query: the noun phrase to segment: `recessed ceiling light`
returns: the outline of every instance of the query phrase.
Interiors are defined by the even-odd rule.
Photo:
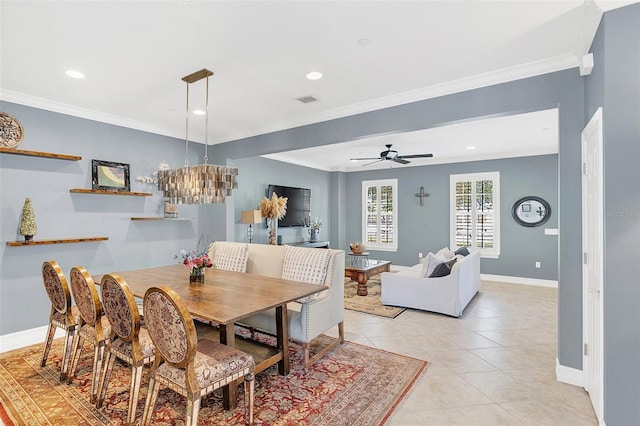
[[[369,43],[370,42],[369,39],[365,38],[364,38],[357,40],[357,46],[362,47],[367,46]]]
[[[85,77],[86,76],[82,73],[78,71],[74,70],[68,70],[64,73],[68,76],[72,78],[79,79],[84,79]]]
[[[465,148],[468,150],[474,150],[477,148],[474,146],[469,146]]]
[[[194,110],[193,113],[195,115],[204,115],[207,113],[203,110]]]
[[[320,72],[316,71],[311,71],[306,74],[306,78],[310,80],[318,80],[322,78],[323,76],[324,75]]]

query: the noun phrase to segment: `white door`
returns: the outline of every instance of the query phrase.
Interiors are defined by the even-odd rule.
[[[582,163],[583,167],[582,182],[582,222],[583,268],[583,336],[584,340],[583,357],[583,369],[585,389],[589,394],[597,417],[603,424],[603,345],[602,302],[604,294],[603,281],[603,225],[604,221],[602,147],[603,141],[602,118],[602,108],[599,108],[588,123],[582,133]]]

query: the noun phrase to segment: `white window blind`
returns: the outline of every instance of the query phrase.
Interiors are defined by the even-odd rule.
[[[363,213],[362,224],[362,242],[367,248],[379,250],[397,250],[398,225],[397,216],[397,179],[386,180],[362,181],[362,209]]]
[[[486,172],[488,173],[450,175],[451,201],[451,229],[450,236],[452,249],[464,246],[474,249],[480,250],[482,257],[498,258],[500,253],[500,227],[499,172]]]

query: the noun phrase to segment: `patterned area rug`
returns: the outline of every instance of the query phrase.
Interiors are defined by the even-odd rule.
[[[291,373],[286,377],[279,376],[276,365],[256,375],[255,425],[374,425],[383,424],[426,366],[426,362],[352,343],[346,342],[319,360],[306,373],[302,367],[301,348],[295,344],[290,345]],[[80,360],[75,380],[70,386],[59,382],[61,339],[57,339],[52,349],[46,367],[40,368],[41,344],[0,354],[0,419],[7,425],[121,425],[126,417],[130,369],[122,364],[115,364],[104,406],[98,410],[89,401],[93,353],[87,346]],[[243,386],[239,386],[238,408],[232,411],[222,409],[221,391],[214,392],[200,410],[199,425],[221,425],[244,424]],[[152,421],[153,425],[166,425],[183,424],[186,414],[185,399],[161,387]],[[148,369],[144,369],[137,419],[141,420],[148,384]],[[330,338],[322,335],[318,340],[320,344],[326,344]]]
[[[367,282],[367,296],[357,296],[357,282],[345,277],[344,306],[347,309],[388,318],[395,318],[407,309],[406,308],[382,305],[381,300],[381,276],[378,274],[372,276]]]

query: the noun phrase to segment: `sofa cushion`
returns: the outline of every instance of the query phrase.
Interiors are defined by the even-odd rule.
[[[449,275],[453,266],[457,262],[457,258],[452,259],[452,260],[438,264],[433,271],[431,275],[429,275],[429,278],[443,277]]]
[[[448,247],[445,247],[441,249],[435,254],[442,256],[447,260],[452,258],[454,256],[454,252],[449,249]]]
[[[211,259],[214,266],[219,269],[238,272],[246,272],[248,253],[248,244],[244,243],[218,241],[213,243],[210,253]]]
[[[455,255],[459,255],[466,256],[470,253],[467,247],[465,246],[458,248],[454,253]]]
[[[434,270],[438,265],[447,261],[448,259],[442,254],[436,254],[429,252],[425,258],[425,260],[422,265],[423,277],[428,277],[432,274]]]
[[[284,250],[282,276],[283,279],[296,281],[319,285],[324,285],[327,274],[327,270],[331,255],[331,251],[326,249],[298,247],[285,245]],[[305,303],[312,299],[313,295],[297,300],[301,303]]]

